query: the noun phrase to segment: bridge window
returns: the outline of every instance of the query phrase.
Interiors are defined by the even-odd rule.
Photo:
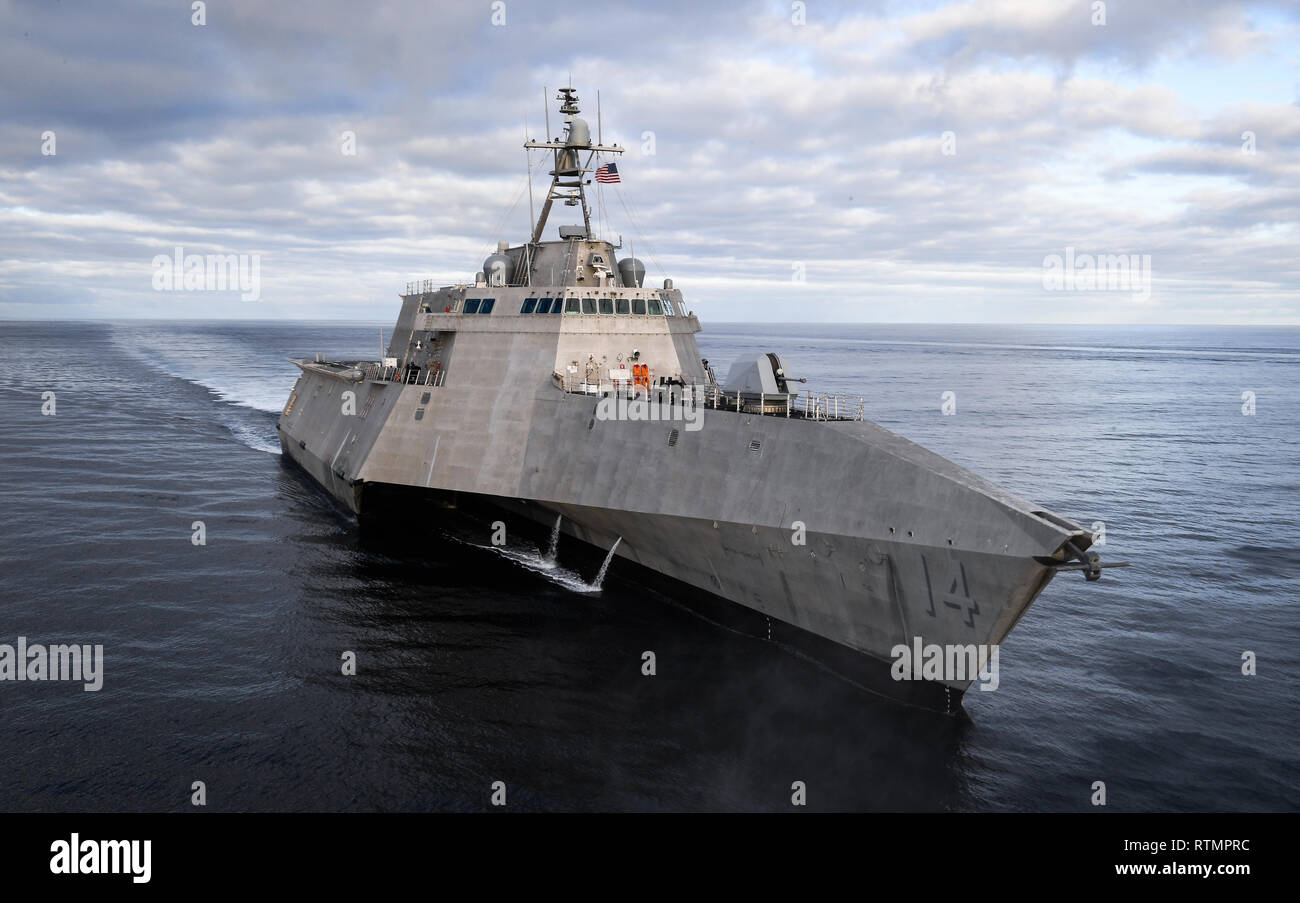
[[[638,315],[646,315],[647,307],[645,299],[636,298],[632,300],[632,313]]]
[[[546,314],[550,311],[551,299],[549,298],[542,298],[537,300],[536,313],[539,314]]]
[[[673,304],[670,300],[665,298],[664,301],[664,312],[666,316],[671,317],[675,316],[676,312]]]
[[[596,299],[592,298],[583,298],[581,302],[582,304],[582,313],[587,314],[596,314]]]
[[[648,301],[649,314],[658,316],[663,314],[663,309],[660,300],[653,298]]]
[[[523,302],[520,311],[521,314],[532,314],[536,310],[538,299],[534,298],[526,298]]]
[[[629,313],[629,302],[627,298],[616,298],[616,314],[625,315]]]
[[[599,314],[613,314],[613,301],[609,298],[601,298],[599,301]]]
[[[495,298],[487,298],[482,300],[479,310],[479,314],[490,314],[493,310]]]
[[[565,314],[577,314],[581,312],[579,299],[575,298],[567,298],[565,301]]]
[[[480,299],[467,299],[464,300],[463,313],[468,314],[474,314],[478,313],[480,305]]]

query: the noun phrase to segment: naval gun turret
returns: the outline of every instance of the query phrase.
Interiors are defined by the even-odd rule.
[[[726,396],[738,409],[759,413],[772,413],[793,406],[798,393],[791,390],[785,368],[779,356],[774,353],[766,353],[754,358],[741,359],[733,364],[724,383],[723,390]]]

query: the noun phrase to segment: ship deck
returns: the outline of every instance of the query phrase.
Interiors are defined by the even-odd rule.
[[[623,382],[586,383],[571,374],[563,374],[552,372],[552,384],[559,390],[569,394],[650,402],[658,405],[679,406],[686,400],[699,408],[766,416],[822,421],[865,421],[865,396],[851,396],[840,393],[729,393],[716,383],[675,383],[642,387]],[[346,381],[412,385],[438,388],[446,386],[447,370],[429,370],[403,374],[399,368],[374,361],[335,361],[318,358],[312,360],[290,359],[299,368]]]

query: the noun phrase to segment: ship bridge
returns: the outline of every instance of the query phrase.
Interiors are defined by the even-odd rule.
[[[453,384],[464,379],[494,383],[507,371],[528,387],[559,374],[566,389],[584,391],[586,386],[625,383],[629,386],[676,385],[706,385],[711,377],[698,352],[695,335],[701,329],[697,317],[685,307],[681,292],[668,279],[666,288],[563,285],[506,286],[489,284],[445,286],[432,291],[413,291],[403,296],[403,308],[389,348],[387,361],[403,382]],[[519,370],[520,361],[526,359],[528,370]]]
[[[565,119],[563,138],[526,142],[525,148],[551,156],[551,183],[527,241],[515,245],[502,240],[475,275],[473,284],[436,285],[430,280],[408,284],[384,365],[401,382],[437,385],[507,385],[517,391],[532,391],[551,380],[569,391],[595,392],[605,388],[633,390],[664,386],[715,386],[712,373],[700,356],[695,337],[701,325],[669,278],[656,288],[645,284],[645,265],[633,255],[617,258],[622,245],[594,235],[587,193],[597,156],[623,154],[622,146],[592,140],[590,126],[581,118],[575,89],[561,88],[558,96]],[[558,240],[541,240],[556,201],[581,213],[581,224],[558,226]]]

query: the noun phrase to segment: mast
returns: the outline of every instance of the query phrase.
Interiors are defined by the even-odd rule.
[[[528,141],[524,147],[528,149],[553,150],[555,160],[554,169],[550,172],[552,182],[531,236],[530,247],[539,243],[554,201],[560,200],[567,206],[581,206],[586,237],[591,239],[590,214],[584,187],[585,176],[592,170],[587,167],[597,153],[622,154],[625,148],[617,145],[604,146],[599,139],[592,145],[589,127],[585,120],[578,118],[579,109],[576,88],[562,87],[555,98],[561,102],[560,111],[565,117],[565,133],[563,139],[542,142]],[[577,157],[580,151],[590,152],[585,166]]]

